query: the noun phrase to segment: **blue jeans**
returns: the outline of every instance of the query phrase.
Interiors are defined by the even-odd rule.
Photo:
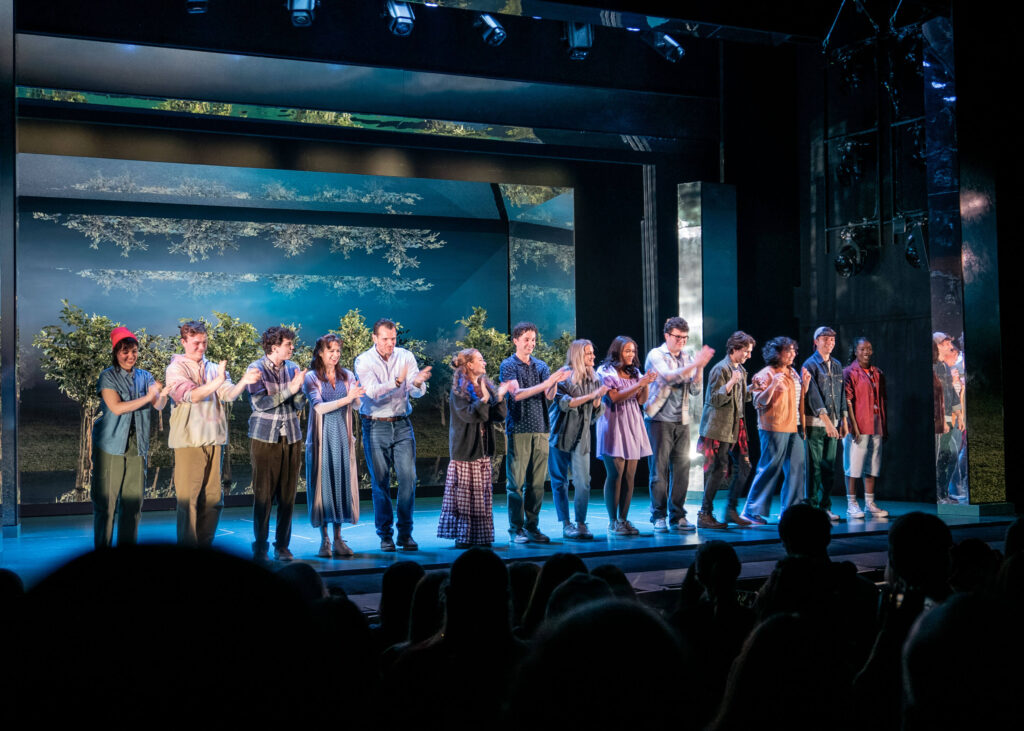
[[[558,521],[564,522],[569,520],[568,503],[568,487],[571,467],[571,478],[575,489],[574,506],[575,522],[585,523],[589,501],[590,487],[590,452],[582,453],[576,450],[567,453],[550,445],[548,461],[549,473]]]
[[[805,479],[805,448],[803,440],[797,433],[773,432],[759,429],[761,453],[755,476],[751,486],[743,512],[748,515],[759,515],[765,517],[769,515],[773,490],[780,475],[784,478],[781,495],[780,515],[789,507],[803,500],[806,492]]]
[[[416,482],[415,459],[415,440],[411,422],[407,417],[394,422],[374,421],[362,416],[363,445],[371,482],[376,533],[382,538],[392,536],[394,514],[390,492],[390,476],[393,469],[398,482],[397,530],[400,537],[411,536],[413,528],[413,510]]]
[[[651,522],[666,518],[666,510],[670,521],[674,523],[686,516],[685,503],[689,482],[690,460],[690,425],[645,419],[653,454],[648,458]]]

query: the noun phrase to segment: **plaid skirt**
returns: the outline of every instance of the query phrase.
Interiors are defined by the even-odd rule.
[[[445,488],[437,534],[438,538],[455,539],[458,543],[477,544],[490,544],[494,539],[492,504],[491,463],[489,458],[485,457],[471,462],[451,460],[447,471]]]

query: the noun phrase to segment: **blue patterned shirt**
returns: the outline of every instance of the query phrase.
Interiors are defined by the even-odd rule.
[[[511,393],[505,395],[508,400],[508,407],[506,419],[506,434],[525,433],[542,433],[547,435],[550,431],[546,398],[543,392],[517,402]],[[531,355],[527,364],[513,354],[501,363],[499,377],[501,382],[516,380],[521,388],[529,388],[540,384],[550,377],[550,370],[547,364]]]
[[[276,368],[269,357],[265,356],[247,367],[259,370],[261,375],[261,381],[247,386],[252,408],[252,413],[249,420],[248,436],[259,441],[275,443],[283,436],[289,444],[302,440],[303,436],[299,422],[299,413],[305,404],[305,397],[300,388],[294,392],[288,389],[289,382],[300,369],[294,362],[287,360]]]

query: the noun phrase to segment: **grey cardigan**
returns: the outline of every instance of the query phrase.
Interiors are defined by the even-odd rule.
[[[591,427],[604,410],[603,400],[596,409],[593,405],[593,400],[589,400],[576,407],[568,406],[571,400],[595,391],[601,386],[600,382],[585,380],[581,383],[577,384],[568,379],[557,384],[556,396],[549,406],[549,420],[551,424],[551,431],[549,441],[550,446],[567,453],[577,449],[582,453],[589,453],[591,445]]]
[[[747,372],[742,365],[737,366],[743,373],[743,379],[729,391],[724,390],[731,376],[733,365],[727,356],[713,367],[707,380],[705,403],[700,426],[700,436],[724,443],[735,444],[739,437],[739,424],[744,415],[744,404],[752,399],[747,390]]]

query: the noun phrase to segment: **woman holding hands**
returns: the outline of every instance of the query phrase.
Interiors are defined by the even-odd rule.
[[[450,424],[450,458],[437,534],[439,538],[455,539],[457,549],[478,545],[490,545],[494,539],[492,507],[492,476],[491,457],[494,453],[495,438],[493,424],[503,425],[506,415],[505,393],[514,394],[518,387],[517,381],[509,380],[496,387],[486,376],[486,363],[478,350],[470,348],[459,352],[452,361],[454,376],[449,398]]]
[[[312,526],[321,528],[321,545],[317,555],[324,558],[353,556],[353,551],[341,537],[341,524],[356,523],[359,517],[359,504],[353,414],[360,404],[360,397],[365,393],[352,372],[340,367],[341,339],[333,334],[326,334],[317,340],[310,369],[305,377],[303,389],[311,407],[308,423],[306,446],[306,471],[307,499]],[[333,550],[328,535],[328,524],[333,526]]]
[[[604,497],[610,521],[608,534],[618,536],[638,535],[639,531],[627,519],[634,486],[635,474],[638,460],[651,455],[652,451],[641,412],[641,405],[647,401],[648,385],[656,379],[657,373],[653,370],[643,375],[638,366],[636,342],[629,337],[620,335],[613,340],[603,363],[597,372],[602,384],[607,387],[606,408],[597,424],[597,456],[602,459],[606,470]]]

